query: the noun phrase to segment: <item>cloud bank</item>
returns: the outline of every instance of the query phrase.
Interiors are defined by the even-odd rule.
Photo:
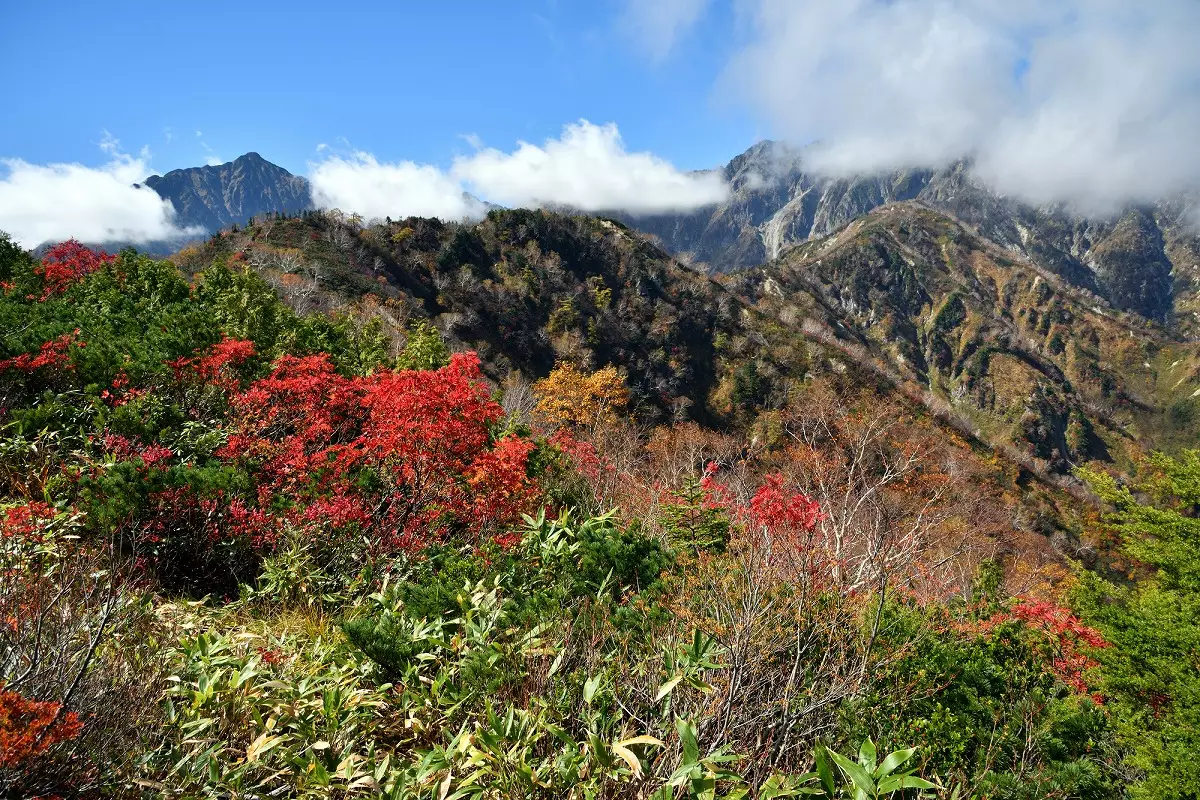
[[[170,239],[197,233],[176,226],[173,206],[147,187],[135,187],[133,183],[143,180],[150,172],[145,151],[137,158],[119,152],[119,143],[107,136],[100,146],[112,159],[106,164],[97,168],[65,163],[37,165],[18,159],[0,159],[7,174],[0,177],[0,229],[8,233],[23,247],[32,248],[43,243],[75,238],[88,243],[135,242]]]
[[[801,142],[818,142],[810,151],[814,168],[841,174],[911,166],[938,166],[962,157],[973,157],[978,174],[1000,191],[1035,202],[1064,201],[1090,208],[1161,197],[1200,183],[1200,4],[1190,0],[894,0],[739,0],[751,36],[727,68],[722,90],[743,97],[770,120],[782,137]]]
[[[348,157],[332,156],[309,167],[316,204],[354,211],[369,217],[437,216],[447,220],[481,216],[487,207],[471,195],[505,206],[542,207],[569,207],[583,211],[621,211],[643,213],[685,210],[720,202],[729,191],[720,173],[686,173],[649,152],[627,152],[615,124],[600,126],[583,120],[565,126],[560,137],[546,140],[541,146],[520,141],[512,153],[478,146],[473,154],[456,158],[448,171],[410,162],[382,163],[369,153],[358,152]]]
[[[485,148],[470,156],[456,159],[452,173],[491,201],[511,206],[564,205],[586,211],[618,210],[636,213],[688,210],[722,201],[728,190],[721,175],[713,172],[697,173],[682,172],[663,159],[648,152],[634,153],[626,152],[616,124],[598,126],[584,120],[565,126],[560,139],[549,139],[541,146],[521,142],[512,154]]]
[[[369,153],[357,152],[348,157],[334,156],[311,166],[309,175],[315,205],[326,208],[338,208],[372,218],[418,216],[429,216],[452,220],[481,216],[486,210],[481,203],[465,195],[462,187],[455,179],[433,166],[410,162],[380,163]]]

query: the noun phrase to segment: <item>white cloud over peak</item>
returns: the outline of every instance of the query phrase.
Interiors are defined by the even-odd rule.
[[[565,126],[559,139],[548,139],[540,146],[521,141],[513,152],[505,153],[495,149],[483,149],[455,160],[452,172],[483,197],[506,206],[529,206],[564,205],[587,211],[618,210],[639,213],[686,210],[722,201],[729,192],[720,173],[685,173],[651,152],[627,152],[615,123],[601,126],[583,120]]]
[[[348,157],[333,156],[309,167],[316,204],[356,212],[368,217],[422,215],[453,219],[482,215],[485,208],[465,193],[502,205],[531,207],[568,206],[584,211],[623,211],[641,213],[686,210],[719,202],[729,191],[720,173],[689,173],[648,152],[627,152],[615,124],[600,126],[583,120],[565,126],[560,137],[546,140],[541,146],[521,141],[512,152],[480,147],[472,154],[456,158],[448,171],[411,162],[382,163],[368,153],[358,152]]]
[[[338,208],[370,218],[418,216],[430,216],[453,220],[481,216],[485,209],[477,202],[465,196],[461,184],[435,166],[417,164],[413,162],[381,163],[370,153],[356,152],[347,157],[333,156],[310,166],[310,178],[315,205],[326,208]]]
[[[819,142],[810,152],[813,165],[828,172],[847,173],[907,166],[935,166],[963,157],[974,157],[978,173],[998,189],[1036,202],[1061,200],[1094,207],[1159,197],[1200,183],[1200,41],[1200,3],[1190,0],[943,0],[738,0],[752,30],[748,41],[728,67],[722,86],[765,114],[785,139]]]
[[[0,229],[8,233],[22,246],[31,248],[43,243],[75,238],[88,243],[135,242],[169,239],[196,233],[176,226],[173,206],[146,186],[133,186],[151,173],[146,149],[136,158],[120,151],[119,143],[106,132],[99,147],[112,159],[101,167],[89,167],[76,163],[32,164],[17,158],[0,159],[7,174],[0,174]]]

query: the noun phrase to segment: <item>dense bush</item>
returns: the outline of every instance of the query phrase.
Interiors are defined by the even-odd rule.
[[[1146,795],[1188,796],[1177,762],[1194,738],[1193,680],[1195,458],[1159,462],[1140,490],[1154,506],[1092,474],[1143,575],[1129,589],[1081,579],[1078,616],[1046,598],[1006,596],[1004,566],[984,552],[999,501],[979,491],[967,447],[928,456],[928,434],[890,408],[809,385],[799,402],[776,389],[770,359],[743,361],[720,390],[703,354],[724,322],[694,319],[684,299],[716,290],[675,285],[620,228],[558,223],[537,212],[494,212],[478,231],[409,219],[382,246],[457,273],[435,288],[448,307],[477,301],[484,324],[508,304],[548,320],[563,303],[568,273],[580,279],[556,335],[620,366],[590,370],[583,350],[495,393],[476,354],[451,351],[434,326],[409,316],[394,341],[376,317],[294,312],[235,249],[187,281],[170,265],[127,251],[113,258],[69,243],[39,261],[0,239],[0,792],[6,795],[457,798],[717,798],[978,796],[1015,798],[1119,796],[1133,780]],[[684,412],[687,392],[706,403],[720,395],[754,431],[723,434],[685,423],[648,432],[628,423],[627,402]],[[646,355],[606,330],[627,316],[658,330],[664,351]],[[342,222],[323,216],[320,246],[359,252]],[[984,564],[969,602],[957,600],[947,572],[970,573]],[[530,344],[529,366],[547,354]]]
[[[1126,779],[1137,784],[1131,793],[1138,798],[1187,798],[1200,793],[1200,780],[1190,761],[1200,744],[1200,451],[1186,451],[1177,458],[1155,457],[1143,465],[1143,475],[1131,485],[1121,485],[1109,475],[1093,472],[1083,473],[1107,505],[1105,520],[1119,535],[1120,548],[1137,580],[1113,584],[1095,575],[1085,575],[1074,598],[1084,615],[1114,645],[1098,652],[1100,689],[1110,700],[1110,711],[1121,745],[1128,750]]]

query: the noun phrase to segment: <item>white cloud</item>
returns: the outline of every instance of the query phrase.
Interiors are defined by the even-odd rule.
[[[0,230],[6,231],[22,246],[31,248],[43,243],[75,238],[88,243],[139,242],[168,239],[198,233],[177,227],[173,206],[150,189],[132,185],[151,174],[146,150],[137,158],[119,152],[119,143],[106,132],[99,147],[112,158],[107,164],[94,168],[75,163],[32,164],[20,159],[0,159],[8,174],[0,177]]]
[[[565,126],[560,139],[547,139],[541,147],[521,141],[511,154],[488,148],[455,160],[452,172],[480,196],[505,206],[569,206],[586,211],[621,210],[637,214],[690,209],[722,201],[729,191],[720,173],[685,173],[651,152],[627,152],[615,124],[600,126],[582,120]]]
[[[1037,202],[1062,200],[1092,207],[1152,198],[1200,184],[1200,47],[1200,5],[1193,0],[958,0],[837,0],[739,0],[752,20],[753,35],[728,68],[723,85],[764,112],[786,139],[819,142],[811,151],[811,163],[827,172],[846,173],[917,165],[936,166],[964,156],[974,157],[978,173],[998,189]]]
[[[654,60],[661,61],[667,57],[681,38],[700,20],[707,8],[709,0],[626,0],[626,6],[620,24],[640,47]]]
[[[326,208],[338,208],[370,218],[418,216],[430,216],[453,220],[481,216],[485,209],[478,202],[466,197],[460,184],[435,166],[418,164],[411,162],[381,163],[370,153],[357,152],[348,157],[334,156],[310,166],[310,178],[315,205]]]
[[[411,162],[381,163],[370,153],[356,152],[347,157],[335,156],[309,166],[316,205],[356,212],[368,217],[420,215],[454,219],[481,216],[487,208],[470,195],[509,207],[570,207],[583,211],[623,211],[645,213],[690,209],[722,201],[728,190],[720,173],[685,173],[650,152],[626,152],[616,125],[598,126],[584,120],[565,126],[560,138],[548,140],[539,146],[521,141],[511,153],[484,147],[470,155],[456,158],[450,171]]]

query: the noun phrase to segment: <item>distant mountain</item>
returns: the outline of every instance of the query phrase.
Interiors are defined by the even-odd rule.
[[[702,270],[726,272],[771,261],[794,245],[827,236],[886,203],[913,200],[952,216],[982,236],[1110,302],[1115,307],[1195,331],[1200,329],[1200,241],[1195,228],[1184,224],[1197,209],[1197,197],[1179,197],[1146,207],[1131,207],[1108,219],[1080,217],[1061,206],[1034,207],[994,192],[975,177],[966,161],[939,170],[915,169],[847,178],[826,177],[807,169],[804,150],[764,140],[732,160],[722,171],[732,190],[726,202],[689,212],[647,216],[620,215],[624,222],[656,237],[665,248]]]
[[[144,183],[175,207],[181,227],[201,227],[210,233],[235,224],[244,224],[257,215],[269,213],[299,213],[313,208],[311,190],[307,180],[265,160],[258,153],[250,152],[226,164],[173,170],[162,176],[150,176]]]
[[[1112,306],[1176,328],[1190,336],[1200,335],[1200,235],[1186,222],[1197,214],[1200,196],[1173,198],[1150,206],[1130,207],[1110,218],[1087,218],[1060,206],[1032,206],[994,192],[974,175],[967,161],[936,170],[911,169],[845,178],[826,177],[807,168],[805,150],[764,140],[737,156],[722,171],[732,190],[726,202],[688,212],[653,215],[606,214],[652,236],[670,253],[701,271],[728,272],[773,261],[794,246],[834,234],[848,224],[889,203],[915,201],[954,218],[980,236],[1054,274]],[[255,152],[223,165],[176,170],[145,182],[175,206],[181,224],[213,232],[267,213],[297,213],[314,208],[309,181],[263,159]],[[169,252],[177,247],[159,246],[150,250]],[[480,201],[481,209],[496,208]]]

